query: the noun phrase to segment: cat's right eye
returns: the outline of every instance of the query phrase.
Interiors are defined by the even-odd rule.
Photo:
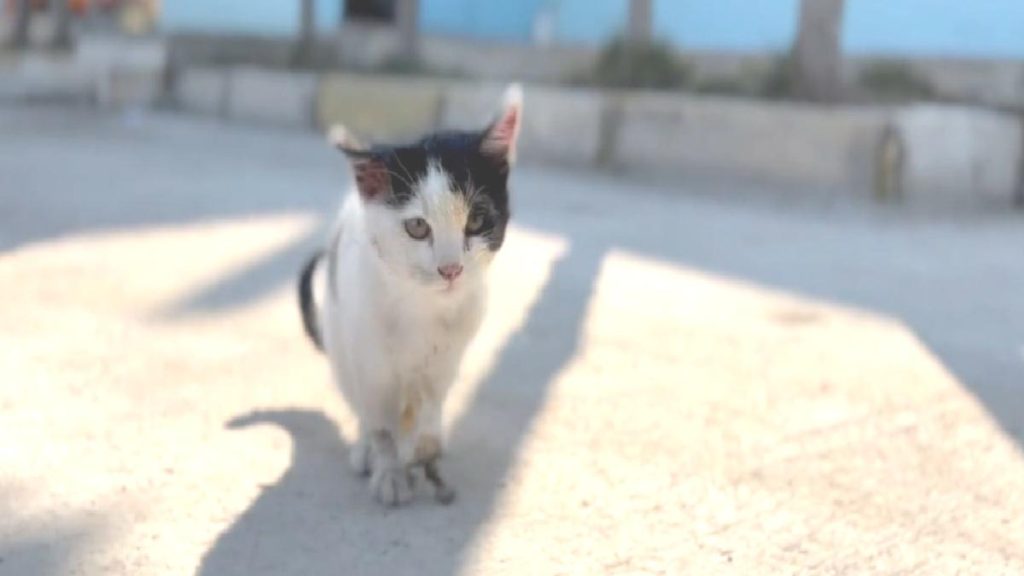
[[[404,225],[406,231],[412,239],[421,240],[426,239],[430,234],[431,230],[429,225],[425,219],[417,217],[405,220]]]

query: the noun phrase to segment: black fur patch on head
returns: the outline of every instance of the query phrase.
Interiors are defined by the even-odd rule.
[[[486,153],[481,150],[485,132],[446,131],[431,134],[412,144],[395,146],[376,146],[362,154],[384,164],[390,177],[391,192],[385,200],[388,205],[400,208],[414,197],[413,187],[425,178],[430,165],[436,164],[451,178],[453,192],[472,197],[471,211],[483,217],[485,224],[478,234],[487,236],[489,249],[496,251],[501,247],[510,216],[508,186],[510,166],[507,158]]]

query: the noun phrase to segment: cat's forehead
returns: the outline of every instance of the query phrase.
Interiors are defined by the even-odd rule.
[[[405,205],[422,190],[430,190],[432,194],[439,190],[463,196],[462,202],[468,205],[476,203],[501,203],[506,193],[507,167],[481,153],[481,134],[468,132],[440,132],[429,135],[414,144],[377,149],[377,153],[384,159],[391,177],[394,204]]]
[[[472,207],[471,196],[460,192],[460,190],[438,162],[428,162],[427,172],[424,177],[416,183],[414,198],[405,206],[408,210],[430,216],[436,222],[442,221],[448,224],[459,228],[463,226]]]
[[[494,163],[487,160],[481,152],[481,137],[478,133],[462,132],[439,132],[427,136],[415,143],[394,148],[394,157],[398,163],[416,166],[417,176],[425,177],[428,170],[433,166],[438,166],[454,180],[460,180],[466,177],[472,177],[472,172],[482,172],[495,168]]]

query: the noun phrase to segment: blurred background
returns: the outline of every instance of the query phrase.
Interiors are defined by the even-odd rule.
[[[1008,0],[969,6],[952,0],[860,1],[694,2],[535,0],[494,5],[475,0],[255,1],[242,5],[229,0],[158,2],[154,0],[4,0],[6,99],[91,100],[106,108],[161,107],[315,127],[347,120],[385,137],[450,124],[470,106],[463,88],[513,79],[532,83],[546,96],[526,134],[533,159],[651,174],[748,177],[791,185],[869,191],[881,199],[904,201],[924,196],[923,204],[969,203],[1008,206],[1022,203],[1020,113],[1024,100],[1023,10]],[[380,102],[372,77],[401,82],[408,102],[401,114],[373,112]],[[246,104],[262,96],[231,91],[231,86],[266,85],[265,104]],[[686,119],[705,151],[679,140],[682,114]],[[766,146],[781,126],[794,131],[785,146]],[[832,107],[762,105],[755,102],[807,102]],[[666,118],[649,122],[652,105]],[[581,141],[567,142],[562,133],[576,133]],[[709,142],[703,135],[710,131],[721,137]],[[658,140],[675,140],[667,150]]]
[[[0,575],[115,574],[791,574],[795,573],[1024,574],[1024,258],[1024,4],[1016,0],[194,0],[0,0],[0,509]],[[513,173],[514,224],[493,270],[490,313],[452,391],[446,469],[460,496],[452,508],[434,508],[425,496],[408,510],[381,512],[345,466],[345,451],[356,425],[302,331],[293,295],[296,272],[323,239],[351,174],[322,135],[339,122],[367,139],[389,142],[445,127],[484,127],[510,80],[526,85],[519,163]]]

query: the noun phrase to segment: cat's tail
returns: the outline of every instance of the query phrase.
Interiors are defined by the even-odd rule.
[[[299,304],[304,328],[306,333],[318,350],[323,350],[323,343],[317,313],[317,308],[313,292],[313,277],[320,262],[326,254],[321,250],[311,256],[301,271],[297,285]]]

